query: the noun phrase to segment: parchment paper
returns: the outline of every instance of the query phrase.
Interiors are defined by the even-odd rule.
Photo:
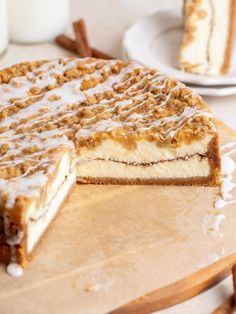
[[[6,274],[3,265],[0,270],[0,314],[31,313],[71,313],[104,313],[117,307],[151,290],[167,285],[195,272],[218,258],[222,258],[236,251],[236,205],[231,205],[224,208],[225,217],[220,230],[222,235],[213,235],[204,234],[202,227],[203,216],[213,207],[213,203],[219,188],[193,187],[131,186],[115,186],[77,185],[72,192],[67,202],[54,221],[39,245],[23,276],[19,278],[13,278]],[[225,129],[222,135],[222,142],[228,142],[235,141],[236,136]]]

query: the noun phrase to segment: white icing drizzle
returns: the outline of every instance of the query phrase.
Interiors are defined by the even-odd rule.
[[[7,268],[6,269],[8,274],[14,277],[20,277],[22,276],[24,272],[23,273],[23,268],[18,264],[14,262],[10,262],[7,266]]]
[[[125,127],[135,130],[135,122],[140,121],[138,132],[155,131],[157,127],[166,126],[166,130],[162,136],[165,139],[174,137],[179,131],[196,117],[212,117],[208,111],[196,102],[196,106],[187,102],[182,113],[153,119],[155,112],[162,112],[168,105],[174,92],[186,88],[182,83],[176,82],[174,87],[167,87],[168,77],[157,72],[152,72],[134,63],[128,63],[122,66],[120,71],[110,71],[120,62],[116,60],[106,61],[96,67],[100,61],[85,59],[68,59],[47,61],[24,76],[12,78],[8,84],[0,84],[0,112],[6,110],[8,115],[0,115],[0,146],[8,145],[6,153],[0,154],[0,197],[6,197],[5,205],[7,209],[4,219],[4,232],[7,238],[7,243],[12,247],[12,259],[14,260],[14,246],[20,243],[23,236],[19,229],[14,237],[10,233],[11,211],[15,204],[18,196],[38,199],[51,174],[55,171],[63,149],[68,149],[74,154],[79,141],[90,137],[99,132],[114,132],[120,128]],[[90,74],[78,76],[57,85],[57,77],[64,75],[65,71],[77,70],[77,62],[82,62]],[[96,112],[91,118],[87,116],[83,119],[85,123],[74,123],[73,118],[78,116],[84,109]],[[86,105],[82,103],[97,95],[102,95],[108,92],[112,92],[112,96],[103,98],[98,103]],[[96,86],[81,90],[83,82],[96,79]],[[147,109],[143,110],[146,99],[151,95],[153,100]],[[9,177],[3,176],[18,166],[19,172]],[[188,98],[195,101],[196,95],[189,90]],[[33,95],[30,90],[36,86],[39,90],[39,94]],[[136,81],[131,74],[138,69],[140,70]],[[215,132],[215,125],[209,121],[211,132]],[[63,123],[64,119],[72,119],[72,124]],[[68,132],[73,132],[74,140],[70,140]],[[104,72],[109,74],[104,80]],[[53,95],[57,97],[51,102]],[[29,151],[34,146],[35,150]]]
[[[41,99],[35,101],[30,105],[23,108],[0,122],[0,127],[9,127],[14,123],[22,122],[14,129],[10,129],[0,134],[0,144],[9,143],[9,154],[17,156],[17,154],[21,155],[22,150],[33,145],[37,146],[40,151],[46,151],[53,147],[68,146],[74,149],[74,144],[67,138],[66,133],[69,129],[65,127],[50,131],[43,131],[39,133],[40,128],[62,121],[64,117],[73,117],[80,110],[79,103],[85,100],[96,93],[102,93],[123,86],[123,78],[129,73],[140,67],[134,63],[127,64],[118,74],[112,75],[102,83],[97,84],[96,86],[83,91],[80,90],[82,81],[92,78],[101,78],[104,70],[108,71],[117,61],[113,60],[105,63],[105,65],[99,69],[95,70],[92,74],[88,74],[65,83],[63,85],[41,94]],[[82,137],[89,137],[95,132],[111,131],[124,125],[132,125],[133,121],[138,119],[143,121],[153,114],[152,111],[140,114],[134,112],[143,105],[144,95],[136,94],[138,88],[146,82],[153,82],[151,89],[155,89],[155,83],[159,83],[156,87],[161,90],[165,87],[166,81],[166,77],[157,73],[154,75],[150,75],[148,70],[143,69],[140,75],[140,79],[136,84],[131,84],[126,91],[126,95],[139,102],[136,106],[129,108],[132,103],[131,99],[118,101],[118,99],[103,99],[99,104],[89,106],[90,111],[102,105],[104,110],[101,114],[111,112],[114,110],[110,103],[115,100],[115,107],[122,107],[128,118],[122,122],[108,118],[109,119],[98,119],[100,112],[94,117],[99,121],[93,122],[94,118],[86,126],[82,127],[75,135],[78,141]],[[46,87],[50,84],[56,84],[56,75],[62,74],[68,69],[76,67],[76,60],[72,60],[68,59],[66,63],[62,63],[58,60],[47,62],[26,75],[12,79],[9,84],[3,84],[2,88],[8,88],[10,92],[2,93],[0,103],[2,107],[12,106],[9,98],[18,98],[18,101],[24,101],[29,98],[28,91],[36,85],[42,89]],[[50,158],[42,160],[40,165],[45,165],[46,173],[41,172],[34,174],[34,170],[32,167],[24,175],[18,176],[12,180],[8,180],[0,179],[0,193],[5,193],[9,192],[9,198],[6,205],[9,209],[13,206],[17,195],[24,195],[36,197],[40,192],[41,187],[46,184],[48,171],[53,172],[53,161],[57,158],[53,156]],[[156,126],[162,126],[171,122],[175,124],[166,134],[167,138],[169,136],[173,137],[185,124],[198,115],[207,116],[211,116],[209,112],[192,107],[186,106],[182,114],[163,118],[148,124],[144,123],[146,126],[140,128],[140,132],[144,132],[149,129]],[[182,83],[178,83],[168,94],[160,93],[155,96],[158,97],[163,96],[163,101],[158,107],[159,109],[167,104],[173,92],[178,89],[185,87]],[[7,159],[8,153],[1,157],[0,155],[0,169],[9,167],[13,164]],[[14,165],[21,165],[25,160],[37,157],[38,153],[33,153],[25,159],[18,157],[14,157]],[[30,128],[28,135],[18,134],[18,130],[24,127]],[[55,101],[48,100],[52,95],[57,95],[59,99]],[[91,67],[95,65],[97,61],[86,63],[86,67]],[[42,108],[46,111],[36,115]],[[78,103],[78,106],[72,109],[72,105]],[[55,117],[52,121],[48,121],[51,117]],[[25,117],[30,117],[30,119],[25,121]],[[36,171],[39,164],[36,164],[35,171]],[[20,147],[16,147],[18,143],[20,143]]]
[[[109,287],[113,284],[110,282],[108,283],[104,283],[106,284],[101,283],[91,284],[86,285],[84,289],[85,289],[86,292],[95,292],[101,290],[108,291]]]
[[[203,218],[203,222],[202,225],[204,234],[220,235],[221,237],[220,229],[220,225],[223,219],[224,221],[225,217],[225,214],[220,213],[222,212],[210,211],[212,212],[208,212]]]

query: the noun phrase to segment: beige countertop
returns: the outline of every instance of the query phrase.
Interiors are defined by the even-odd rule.
[[[89,0],[72,0],[72,19],[74,20],[83,17],[87,23],[90,40],[94,47],[98,48],[112,55],[117,58],[121,58],[121,44],[123,33],[135,20],[159,10],[177,7],[181,5],[181,0]],[[209,313],[232,293],[232,287],[231,278],[228,278],[216,287],[189,301],[158,313],[167,314],[178,313],[185,314],[193,313],[200,314],[205,314]],[[69,55],[67,51],[61,49],[52,43],[35,45],[10,45],[7,51],[0,59],[0,68],[22,61],[58,57]],[[236,130],[236,95],[225,97],[205,97],[215,116]]]

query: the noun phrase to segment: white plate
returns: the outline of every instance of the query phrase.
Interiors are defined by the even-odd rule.
[[[215,85],[210,86],[206,85],[205,86],[199,85],[194,85],[187,83],[185,84],[188,86],[194,91],[198,94],[204,96],[226,96],[235,95],[236,93],[236,86],[230,85]],[[127,61],[130,60],[126,51],[123,48],[123,59]]]
[[[193,85],[186,83],[187,87],[188,86],[194,91],[198,94],[204,96],[217,96],[219,97],[232,95],[236,94],[236,86],[232,85],[220,85],[210,86],[204,85],[206,86],[197,85]],[[128,56],[126,51],[123,48],[123,59],[127,61],[130,60],[131,60]]]
[[[219,86],[200,86],[185,84],[187,85],[194,91],[198,94],[202,96],[227,96],[236,94],[236,86],[227,86],[223,87]]]
[[[170,10],[168,11],[160,11],[152,15],[138,21],[126,31],[123,41],[123,48],[128,58],[146,66],[152,68],[156,68],[160,71],[174,77],[183,82],[188,83],[202,85],[231,85],[236,84],[236,57],[234,62],[232,62],[230,73],[228,75],[211,77],[212,76],[203,76],[186,73],[178,69],[178,58],[179,48],[183,34],[183,26],[181,10]],[[232,56],[236,56],[236,45],[234,45]]]

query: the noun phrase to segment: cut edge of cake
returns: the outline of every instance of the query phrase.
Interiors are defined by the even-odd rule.
[[[193,168],[198,166],[203,169],[199,171],[205,175],[201,177],[158,178],[142,178],[139,172],[139,177],[133,177],[133,168],[139,167],[139,164],[132,165],[127,164],[125,168],[126,173],[132,178],[127,178],[109,175],[118,171],[122,174],[121,168],[116,169],[113,164],[108,158],[105,162],[104,167],[102,167],[105,171],[102,173],[100,165],[96,163],[88,171],[84,170],[81,161],[81,157],[75,159],[74,153],[67,151],[64,152],[59,159],[54,176],[45,186],[40,195],[40,200],[33,199],[29,202],[25,197],[18,197],[15,207],[10,210],[17,215],[11,218],[11,222],[12,232],[9,230],[9,238],[5,244],[0,244],[0,261],[6,264],[12,262],[16,262],[25,267],[27,260],[30,260],[34,251],[51,222],[57,214],[69,195],[71,190],[75,183],[88,184],[129,184],[152,185],[207,186],[219,186],[220,178],[220,171],[219,140],[218,136],[214,136],[208,143],[206,153],[197,153],[196,156],[188,167],[189,171],[193,172]],[[193,159],[188,155],[184,155],[175,161],[174,159],[156,162],[162,164],[168,163],[164,170],[168,172],[173,170],[180,169],[187,162]],[[146,169],[141,173],[145,173],[149,165],[145,164],[140,167]],[[19,233],[17,238],[14,233],[17,229]],[[95,175],[96,169],[99,169],[99,175]],[[1,207],[1,211],[4,212],[4,207]],[[152,167],[151,172],[156,172]],[[123,165],[123,161],[117,163]],[[86,153],[92,154],[91,150]],[[168,167],[169,163],[174,165]],[[24,236],[20,237],[22,231]],[[151,165],[156,164],[151,161]]]
[[[81,183],[108,184],[147,184],[170,185],[200,185],[215,186],[219,185],[220,173],[220,160],[218,148],[219,144],[218,136],[207,136],[202,140],[193,142],[175,149],[169,148],[158,147],[155,143],[142,141],[138,142],[136,148],[131,150],[127,150],[120,144],[114,141],[106,140],[96,149],[91,149],[80,153],[77,175],[77,182]],[[110,146],[112,149],[112,154],[108,152]]]
[[[55,167],[54,172],[48,175],[48,180],[42,188],[39,197],[32,197],[18,196],[14,205],[12,208],[1,205],[0,208],[1,212],[0,217],[3,221],[4,225],[5,239],[1,239],[6,243],[0,245],[0,261],[5,263],[16,262],[24,267],[26,262],[31,256],[35,248],[44,234],[49,225],[56,215],[68,196],[76,181],[76,160],[73,152],[69,149],[65,148],[60,153],[55,163]]]

